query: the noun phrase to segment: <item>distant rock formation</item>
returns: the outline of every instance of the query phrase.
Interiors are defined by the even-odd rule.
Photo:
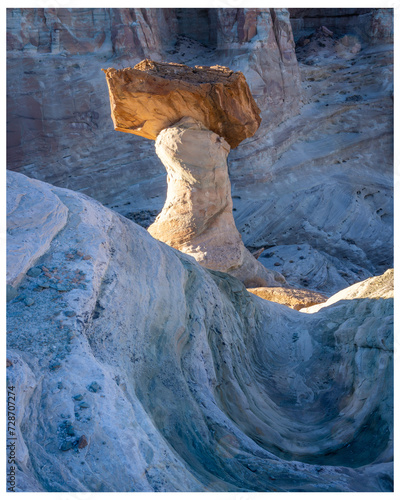
[[[254,134],[260,123],[259,112],[242,73],[234,73],[227,68],[194,68],[173,64],[159,64],[145,60],[136,66],[118,71],[111,69],[105,70],[110,93],[111,111],[115,128],[120,131],[129,132],[156,140],[156,152],[167,170],[168,192],[163,210],[148,230],[152,236],[196,258],[199,263],[210,269],[227,272],[239,278],[248,286],[267,286],[286,282],[279,273],[266,270],[244,246],[233,219],[231,189],[226,160],[230,150],[228,142],[234,147],[247,137]]]
[[[314,314],[305,314],[249,294],[240,281],[226,274],[204,269],[192,258],[152,238],[147,231],[84,195],[33,180],[9,171],[9,195],[14,200],[24,199],[23,211],[34,213],[36,218],[22,218],[27,239],[39,238],[38,248],[26,247],[36,254],[28,271],[23,257],[9,261],[10,276],[22,275],[14,296],[7,304],[7,382],[15,388],[17,491],[29,492],[180,492],[252,492],[374,492],[393,491],[393,302],[388,293],[392,274],[355,285],[359,289],[342,293],[336,302]],[[52,219],[54,206],[68,215],[65,226],[50,237],[44,225],[38,229],[37,220]],[[20,214],[10,206],[9,221],[12,228],[19,228]],[[19,232],[15,230],[7,238],[12,249]]]
[[[128,132],[154,140],[162,130],[174,124],[184,117],[191,117],[203,123],[205,127],[226,140],[233,149],[245,139],[254,135],[261,122],[260,111],[252,96],[243,74],[220,66],[207,67],[197,66],[193,68],[181,64],[161,63],[145,59],[132,68],[117,70],[110,68],[104,71],[107,79],[111,104],[111,114],[115,129],[124,132]]]

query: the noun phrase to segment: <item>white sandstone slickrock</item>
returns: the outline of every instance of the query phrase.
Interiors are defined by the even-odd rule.
[[[24,176],[16,178],[12,176],[7,176],[7,233],[8,237],[7,248],[7,284],[13,287],[17,286],[27,271],[40,256],[47,251],[53,238],[66,224],[68,211],[65,205],[60,202],[59,198],[46,188],[44,190],[42,182],[28,179]],[[18,183],[18,189],[15,189],[15,183]]]
[[[360,298],[338,302],[314,314],[305,314],[259,298],[247,292],[240,281],[222,272],[205,270],[194,259],[152,238],[147,231],[84,195],[27,179],[23,175],[10,172],[10,195],[17,199],[23,193],[30,193],[30,207],[45,218],[51,209],[34,196],[38,188],[48,200],[56,198],[68,211],[67,224],[37,251],[35,266],[48,269],[37,276],[26,275],[19,283],[18,296],[8,302],[8,383],[18,387],[17,421],[18,443],[18,491],[389,491],[393,488],[392,437],[392,299]],[[12,260],[15,276],[25,272],[25,262]],[[34,223],[26,228],[27,237],[40,236]],[[34,297],[34,304],[28,308],[20,297]]]

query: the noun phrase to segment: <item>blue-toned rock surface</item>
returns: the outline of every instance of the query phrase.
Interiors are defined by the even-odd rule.
[[[68,217],[64,227],[43,243],[29,267],[43,271],[28,273],[23,261],[12,261],[14,275],[24,274],[16,290],[17,295],[8,302],[8,384],[16,386],[17,460],[16,482],[18,491],[388,491],[393,489],[392,336],[393,300],[388,292],[391,274],[371,283],[363,281],[360,292],[341,293],[340,300],[314,314],[305,314],[249,294],[238,280],[225,274],[204,269],[194,259],[152,238],[147,231],[84,195],[28,179],[21,174],[10,173],[9,194],[15,198],[38,191],[55,202],[50,206],[31,196],[31,209],[45,217],[53,206],[66,207]],[[26,229],[27,238],[41,233],[33,221]],[[25,305],[28,298],[35,300],[30,306]]]

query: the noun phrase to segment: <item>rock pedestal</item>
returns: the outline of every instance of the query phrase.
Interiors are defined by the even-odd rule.
[[[221,137],[209,130],[201,122],[187,116],[174,125],[163,130],[158,136],[156,142],[156,152],[168,172],[168,189],[167,198],[162,211],[148,230],[152,236],[185,253],[191,255],[206,268],[227,272],[244,282],[246,286],[265,286],[285,282],[282,276],[275,272],[269,271],[256,260],[244,246],[241,237],[235,225],[232,210],[231,188],[226,160],[230,150],[229,144]]]
[[[276,285],[286,282],[281,274],[265,269],[244,246],[233,219],[231,190],[226,159],[229,151],[245,139],[254,135],[261,121],[258,108],[251,94],[243,74],[220,66],[191,68],[181,64],[170,64],[144,60],[133,68],[118,70],[110,68],[105,71],[110,94],[111,113],[115,129],[156,140],[156,152],[166,168],[168,175],[168,194],[163,210],[148,230],[156,238],[179,250],[192,256],[204,266],[210,269],[226,272],[238,278],[247,286],[254,287]]]

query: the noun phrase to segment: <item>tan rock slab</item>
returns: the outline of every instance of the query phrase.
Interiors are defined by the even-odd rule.
[[[266,300],[283,304],[293,309],[299,310],[305,307],[308,307],[328,301],[328,297],[318,292],[308,290],[289,287],[259,287],[255,288],[247,288],[248,291]]]
[[[184,117],[191,117],[202,123],[205,127],[225,139],[233,149],[245,139],[254,135],[261,123],[260,110],[252,96],[244,75],[240,72],[235,72],[224,66],[197,66],[193,68],[182,64],[156,62],[145,59],[132,68],[119,69],[109,68],[105,70],[110,96],[112,118],[116,130],[134,134],[155,140],[160,132],[174,124]]]

